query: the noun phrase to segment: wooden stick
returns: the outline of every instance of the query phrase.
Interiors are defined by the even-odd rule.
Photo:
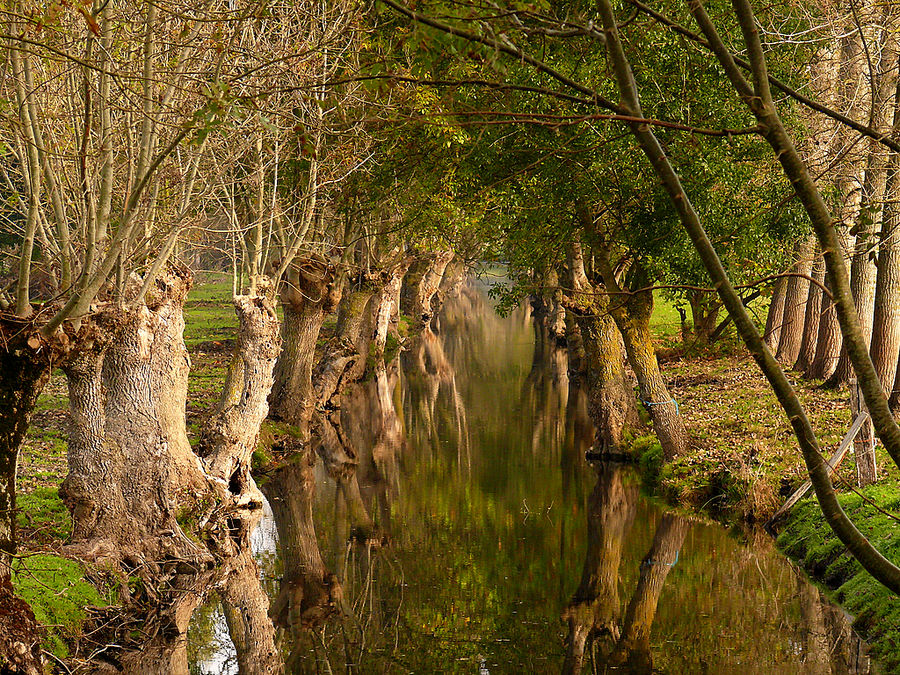
[[[829,475],[842,462],[863,424],[869,417],[867,412],[863,410],[858,414],[849,430],[842,440],[838,448],[826,464]],[[768,531],[775,522],[789,511],[811,488],[811,482],[807,480],[788,499],[785,503],[764,526]]]

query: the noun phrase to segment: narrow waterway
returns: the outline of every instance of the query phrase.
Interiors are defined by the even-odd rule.
[[[317,541],[293,542],[300,547],[318,546],[339,611],[291,615],[279,638],[291,673],[543,673],[566,672],[764,673],[873,673],[863,644],[852,632],[847,618],[776,553],[765,534],[736,539],[719,526],[676,515],[644,494],[631,467],[588,464],[583,456],[592,439],[584,392],[568,380],[565,352],[539,339],[524,308],[503,319],[496,315],[481,283],[473,282],[447,304],[434,330],[417,337],[391,366],[344,398],[341,411],[331,416],[339,440],[359,459],[356,475],[335,481],[317,464],[314,515]],[[188,642],[192,673],[237,673],[239,660],[221,605],[212,599],[194,612]],[[281,557],[277,532],[290,524],[277,522],[269,509],[252,539],[265,590],[274,603],[287,576]]]

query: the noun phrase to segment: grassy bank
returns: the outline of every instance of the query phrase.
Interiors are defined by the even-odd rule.
[[[812,499],[807,499],[796,506],[777,540],[778,547],[807,571],[813,578],[821,581],[833,591],[832,597],[855,617],[854,627],[869,643],[886,672],[900,672],[900,603],[896,596],[866,573],[837,539],[823,520],[818,504]],[[900,497],[894,480],[840,495],[840,502],[849,516],[882,554],[892,561],[900,561],[900,523],[894,513],[900,512]]]

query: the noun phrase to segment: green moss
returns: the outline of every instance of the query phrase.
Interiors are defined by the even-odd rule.
[[[22,493],[17,496],[17,521],[20,528],[27,528],[36,530],[41,534],[50,538],[64,541],[68,539],[71,533],[71,520],[67,509],[60,498],[57,487],[39,487],[30,493]]]
[[[44,648],[61,658],[68,656],[67,640],[77,637],[81,632],[89,607],[106,607],[109,603],[109,598],[104,598],[94,586],[84,580],[85,570],[80,564],[72,560],[49,554],[39,554],[16,559],[13,564],[13,583],[17,594],[30,604],[39,623],[45,627]]]
[[[778,547],[786,554],[801,564],[810,574],[823,581],[834,590],[835,599],[856,617],[854,626],[871,644],[874,654],[886,672],[897,672],[900,668],[900,604],[895,595],[871,577],[846,551],[825,522],[815,499],[806,499],[794,507],[784,528],[777,540]],[[838,496],[841,504],[850,517],[878,550],[891,560],[900,560],[900,523],[853,493]],[[896,510],[899,498],[894,481],[886,481],[860,491],[869,499],[890,513]]]
[[[660,443],[654,435],[645,435],[635,438],[631,444],[629,452],[636,458],[642,478],[648,486],[655,486],[659,483],[660,472],[663,465],[663,453]]]

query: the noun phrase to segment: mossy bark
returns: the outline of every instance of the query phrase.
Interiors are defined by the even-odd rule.
[[[634,395],[625,378],[621,337],[615,322],[609,312],[610,298],[598,289],[587,295],[582,295],[578,302],[573,302],[570,310],[579,326],[585,354],[585,379],[588,390],[590,414],[596,428],[595,450],[607,453],[617,453],[623,451],[623,441],[626,431],[635,430],[641,425]]]
[[[677,403],[668,390],[658,364],[649,324],[653,306],[652,291],[645,290],[623,291],[619,286],[608,259],[609,253],[598,246],[597,251],[602,276],[607,290],[614,293],[609,302],[609,310],[622,336],[629,363],[637,379],[641,398],[650,415],[655,433],[660,441],[664,457],[668,461],[687,452],[690,439]],[[646,288],[648,281],[643,269],[636,265],[631,273],[629,286],[636,289]]]

